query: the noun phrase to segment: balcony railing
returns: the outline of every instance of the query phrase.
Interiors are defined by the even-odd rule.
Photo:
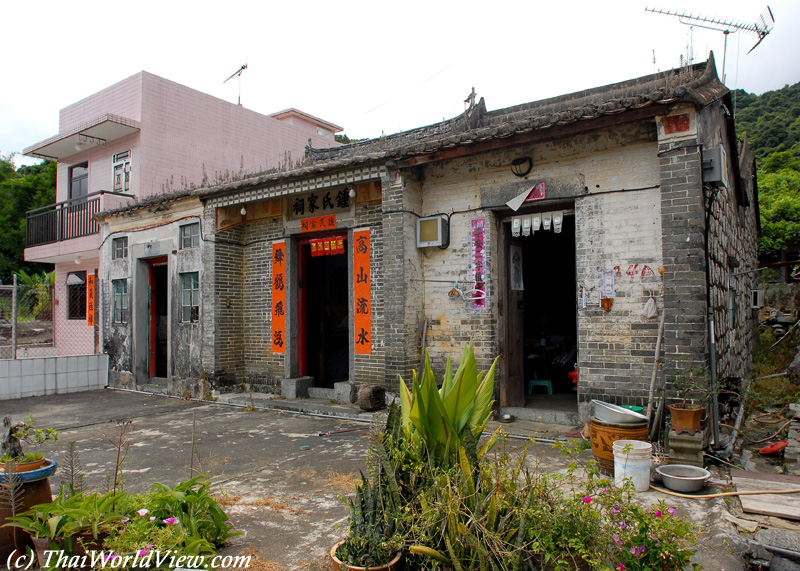
[[[27,225],[26,240],[26,247],[30,247],[62,241],[98,233],[100,228],[94,217],[101,209],[101,200],[103,195],[117,196],[129,199],[134,198],[130,195],[106,191],[98,191],[81,197],[75,198],[26,212]]]

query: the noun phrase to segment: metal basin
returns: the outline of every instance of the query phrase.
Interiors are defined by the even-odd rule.
[[[595,418],[603,422],[619,424],[634,423],[640,423],[649,420],[647,416],[613,404],[593,399]]]
[[[670,465],[659,466],[656,471],[662,478],[665,487],[671,490],[681,492],[695,492],[702,489],[706,481],[711,476],[709,472],[703,468],[687,465],[674,464]]]

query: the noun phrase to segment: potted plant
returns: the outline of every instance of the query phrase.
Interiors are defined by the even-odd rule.
[[[355,497],[347,500],[350,517],[348,536],[330,550],[334,571],[360,571],[366,569],[374,571],[389,571],[399,568],[402,555],[398,541],[394,539],[395,526],[398,507],[382,492],[379,474],[374,475],[372,484],[362,473],[362,482],[356,486]]]
[[[672,384],[675,386],[678,402],[667,405],[671,413],[671,428],[678,434],[686,432],[693,436],[702,429],[702,419],[706,409],[705,405],[694,401],[706,397],[710,394],[709,380],[704,367],[694,369],[687,369],[673,380]]]
[[[112,490],[103,495],[95,493],[89,495],[77,494],[66,500],[62,511],[68,522],[65,527],[65,546],[68,552],[80,555],[93,550],[99,550],[102,546],[104,539],[109,536],[115,522],[120,521],[125,517],[114,510],[115,502],[124,495],[124,492],[116,492]]]
[[[479,450],[476,444],[492,412],[494,382],[494,364],[488,373],[478,373],[473,348],[466,345],[458,369],[453,373],[448,358],[441,389],[437,385],[427,352],[422,375],[418,378],[414,371],[410,390],[401,378],[401,408],[390,407],[385,426],[373,435],[368,455],[368,464],[371,468],[370,478],[363,477],[356,489],[355,498],[348,502],[351,518],[347,536],[343,542],[333,547],[331,553],[335,569],[352,570],[364,568],[375,569],[398,564],[400,550],[411,536],[415,515],[424,492],[432,487],[434,480],[447,470],[462,470],[463,465],[477,466],[477,457],[492,447],[496,439],[492,439]],[[465,468],[470,475],[473,468]]]
[[[38,505],[16,516],[8,517],[4,527],[11,527],[20,529],[30,535],[40,566],[44,567],[46,562],[46,550],[62,550],[63,546],[64,528],[67,521],[63,513],[53,513],[52,504],[47,503]]]
[[[32,543],[28,533],[18,533],[16,529],[2,527],[9,517],[14,517],[36,505],[52,501],[52,492],[48,477],[55,473],[57,466],[56,462],[39,455],[24,454],[22,447],[22,441],[34,444],[57,439],[58,435],[54,429],[35,429],[32,415],[27,422],[14,424],[10,415],[6,415],[3,420],[4,429],[0,446],[0,487],[3,492],[0,502],[0,559],[4,560],[15,551],[24,553],[24,548]],[[24,465],[33,460],[34,465],[23,466],[20,470],[20,460]]]
[[[47,462],[42,453],[23,452],[22,441],[31,444],[40,444],[48,440],[58,440],[58,433],[54,428],[34,429],[35,421],[31,414],[27,422],[13,423],[11,415],[6,415],[3,420],[4,431],[2,441],[0,441],[0,468],[3,472],[7,471],[6,464],[13,459],[15,471],[22,472],[39,469]]]

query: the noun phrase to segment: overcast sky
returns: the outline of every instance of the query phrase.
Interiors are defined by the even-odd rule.
[[[293,107],[342,126],[350,138],[374,137],[433,123],[460,114],[472,86],[491,110],[633,78],[680,65],[681,54],[703,62],[712,49],[722,76],[724,33],[683,25],[678,18],[646,12],[647,7],[753,25],[768,4],[750,1],[662,0],[658,3],[633,0],[606,2],[571,0],[490,1],[410,0],[397,3],[351,0],[290,2],[141,0],[125,3],[86,0],[62,1],[41,0],[34,4],[8,2],[2,8],[4,23],[0,43],[6,69],[0,92],[0,155],[15,152],[58,133],[58,110],[142,70],[236,103],[240,88],[239,80],[223,81],[245,63],[248,67],[241,76],[241,102],[246,107],[266,114]],[[746,31],[728,35],[726,85],[758,94],[800,81],[800,0],[771,0],[775,29],[750,55],[745,55],[758,39]],[[18,165],[37,161],[17,156]]]

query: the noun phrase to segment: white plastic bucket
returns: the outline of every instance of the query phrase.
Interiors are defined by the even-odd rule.
[[[636,491],[647,491],[650,486],[650,480],[652,457],[652,447],[651,443],[635,440],[618,440],[613,443],[615,485],[619,487],[623,485],[625,480],[630,478]]]

